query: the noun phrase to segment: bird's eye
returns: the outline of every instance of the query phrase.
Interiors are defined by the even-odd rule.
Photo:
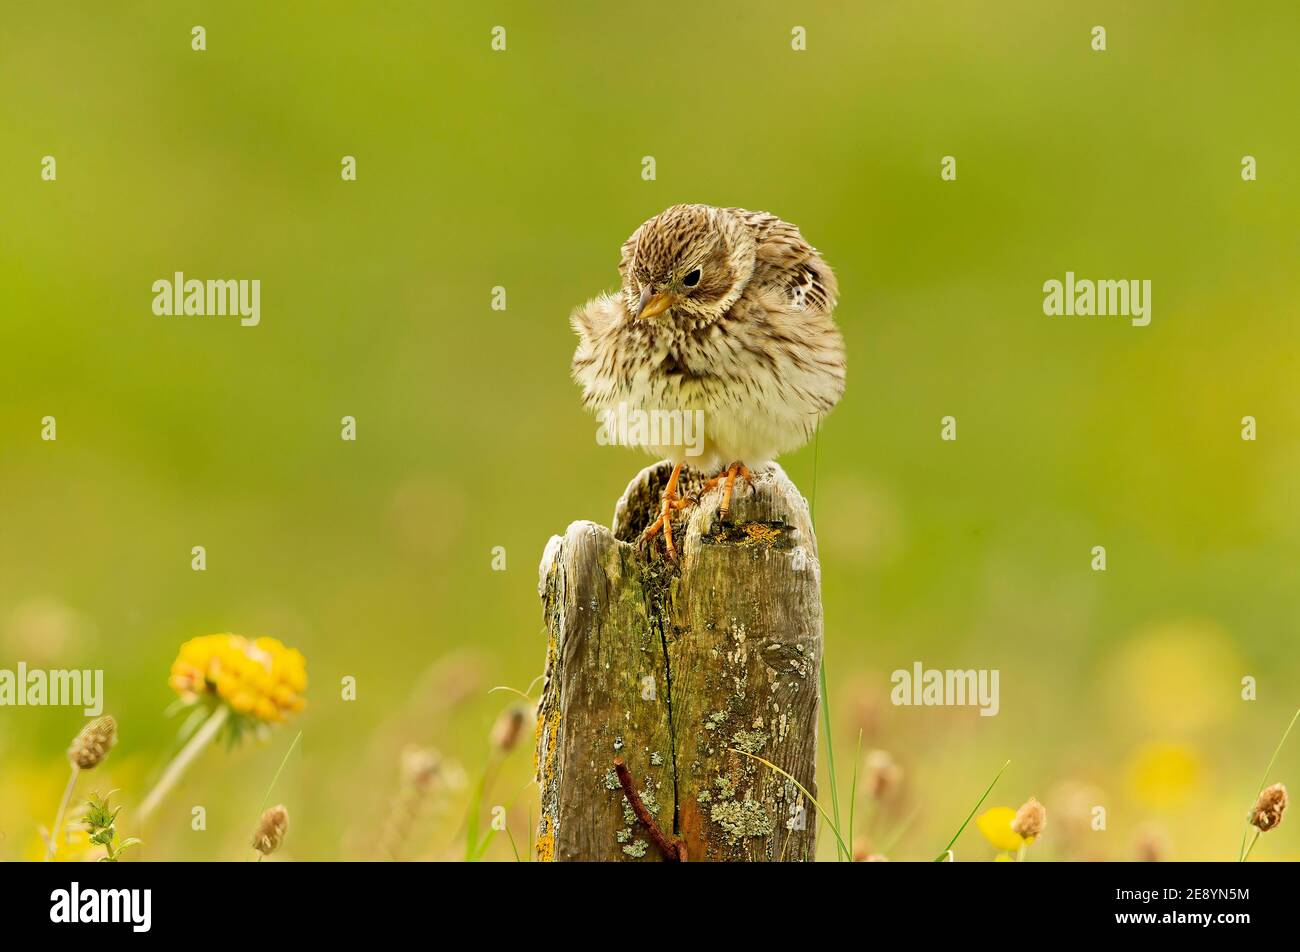
[[[683,285],[687,287],[694,287],[699,284],[702,274],[700,269],[696,268],[687,274],[683,279]]]

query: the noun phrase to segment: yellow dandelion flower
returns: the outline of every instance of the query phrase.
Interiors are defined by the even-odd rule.
[[[305,657],[274,638],[262,637],[252,641],[239,635],[224,633],[197,637],[184,643],[172,665],[169,681],[171,687],[185,700],[194,701],[206,695],[225,701],[236,713],[264,722],[280,722],[287,715],[301,710],[305,703],[301,696],[307,685]]]
[[[307,685],[305,656],[274,638],[262,637],[252,640],[228,632],[197,637],[183,643],[170,669],[169,684],[186,703],[210,702],[208,714],[168,765],[137,811],[137,819],[145,822],[205,747],[229,724],[232,737],[238,737],[249,727],[260,737],[288,715],[302,710],[305,704],[302,695]]]
[[[1009,852],[1016,852],[1027,841],[1012,829],[1012,824],[1016,817],[1016,810],[1008,807],[995,807],[986,811],[976,818],[977,827],[985,838],[997,849]]]

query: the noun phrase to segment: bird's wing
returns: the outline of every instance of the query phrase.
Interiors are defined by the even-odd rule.
[[[814,247],[805,240],[796,226],[765,212],[755,212],[742,209],[728,209],[742,218],[755,236],[756,246],[756,266],[749,283],[763,290],[774,288],[782,290],[794,308],[830,315],[836,304],[839,289],[833,272]]]
[[[580,350],[615,331],[625,313],[622,299],[619,295],[603,294],[574,309],[570,316],[570,325],[580,339]]]
[[[569,323],[575,332],[584,342],[598,338],[610,332],[619,324],[625,313],[621,294],[602,294],[572,312]],[[618,269],[624,287],[627,281],[643,231],[644,225],[637,228],[621,247]]]
[[[575,310],[571,316],[571,325],[579,339],[571,364],[571,376],[582,387],[584,404],[590,408],[597,408],[609,402],[617,392],[617,385],[624,375],[621,362],[622,354],[618,342],[618,327],[625,309],[620,298],[606,294],[593,299]]]

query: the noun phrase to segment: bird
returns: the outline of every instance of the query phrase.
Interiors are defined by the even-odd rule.
[[[679,203],[643,222],[621,246],[618,292],[600,294],[573,310],[569,323],[579,339],[570,368],[586,408],[607,420],[618,414],[690,414],[702,422],[703,438],[688,446],[671,427],[628,428],[640,437],[626,441],[674,464],[655,520],[641,535],[644,544],[662,530],[667,557],[676,562],[671,516],[721,485],[720,520],[727,520],[736,478],[753,487],[753,471],[806,444],[845,391],[846,360],[844,340],[833,318],[839,291],[832,269],[795,226],[767,212]],[[692,467],[711,477],[696,497],[682,497],[677,487],[688,458]]]

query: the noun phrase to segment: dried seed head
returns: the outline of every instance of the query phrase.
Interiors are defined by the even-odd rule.
[[[254,849],[265,856],[274,852],[280,848],[287,832],[288,816],[286,808],[282,805],[277,805],[268,809],[263,813],[253,839],[252,845]]]
[[[510,706],[499,715],[490,732],[490,744],[493,750],[501,754],[509,753],[517,744],[523,733],[524,726],[531,712],[529,706],[519,703]]]
[[[87,724],[74,739],[68,750],[69,760],[80,769],[90,769],[101,763],[105,758],[109,750],[116,742],[116,724],[113,716],[103,715]]]
[[[1032,797],[1020,807],[1011,823],[1011,827],[1013,831],[1027,840],[1032,840],[1040,836],[1046,824],[1046,809],[1036,798]]]
[[[881,800],[886,798],[896,791],[903,778],[903,770],[887,750],[872,750],[865,755],[864,764],[865,786],[868,793],[874,799]]]
[[[1054,840],[1064,840],[1071,844],[1077,845],[1092,832],[1098,816],[1097,809],[1107,798],[1100,789],[1079,780],[1067,780],[1058,785],[1049,795],[1049,801],[1053,803]]]
[[[1168,839],[1163,830],[1154,826],[1145,826],[1139,832],[1136,848],[1137,860],[1144,862],[1163,862],[1168,860],[1170,853]]]
[[[1288,801],[1287,788],[1281,783],[1276,783],[1262,790],[1252,811],[1249,822],[1263,833],[1275,828],[1281,823]]]
[[[401,756],[401,778],[404,786],[419,792],[426,792],[434,787],[442,773],[442,756],[433,748],[420,747],[412,745],[404,749]]]

